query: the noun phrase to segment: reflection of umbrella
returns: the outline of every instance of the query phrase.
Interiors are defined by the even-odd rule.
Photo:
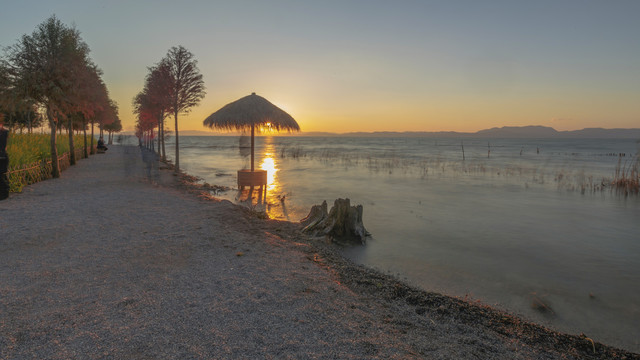
[[[249,95],[226,105],[206,118],[203,123],[206,126],[226,130],[246,130],[251,129],[251,171],[254,172],[254,132],[255,126],[267,126],[272,129],[279,130],[299,131],[300,128],[296,121],[288,114],[264,98],[253,93]]]

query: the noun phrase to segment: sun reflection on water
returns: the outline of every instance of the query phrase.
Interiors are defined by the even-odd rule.
[[[267,170],[267,191],[273,191],[277,186],[276,179],[275,175],[278,170],[276,167],[275,161],[273,157],[265,157],[260,167],[263,170]]]
[[[267,171],[267,191],[273,191],[278,188],[278,183],[277,179],[276,174],[278,170],[275,158],[275,147],[273,141],[271,137],[267,137],[265,143],[264,157],[260,166],[260,169]]]

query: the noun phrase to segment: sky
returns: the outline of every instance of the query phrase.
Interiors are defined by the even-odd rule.
[[[91,50],[91,57],[104,73],[103,77],[111,96],[119,105],[119,114],[125,130],[133,130],[135,119],[130,101],[142,89],[148,68],[159,62],[171,47],[181,45],[194,54],[208,93],[199,105],[179,119],[179,130],[206,130],[202,120],[224,105],[255,92],[291,114],[305,132],[400,131],[476,131],[493,127],[537,125],[550,126],[558,130],[574,130],[591,127],[618,128],[640,128],[640,0],[507,0],[379,1],[375,0],[305,1],[272,0],[194,1],[0,0],[0,47],[12,46],[23,34],[31,34],[38,25],[54,14],[64,23],[78,29]],[[173,129],[173,118],[167,123]]]

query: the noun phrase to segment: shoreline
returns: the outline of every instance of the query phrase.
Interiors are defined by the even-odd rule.
[[[418,319],[435,316],[450,317],[469,325],[485,327],[502,335],[515,339],[523,340],[526,344],[543,349],[552,349],[582,359],[640,359],[639,354],[595,341],[584,334],[574,335],[560,332],[524,319],[505,310],[496,308],[478,301],[472,302],[455,297],[425,290],[409,284],[396,277],[353,262],[340,254],[339,249],[340,245],[332,243],[328,239],[315,238],[301,232],[302,226],[296,222],[266,218],[243,205],[232,203],[251,217],[258,218],[269,229],[281,229],[285,223],[286,232],[278,231],[278,235],[294,243],[303,243],[309,246],[313,255],[307,258],[332,272],[341,282],[355,292],[369,296],[377,297],[381,300],[397,306],[407,306],[412,309]],[[206,199],[217,201],[224,201],[210,194],[207,188],[197,183],[200,179],[182,171],[181,176],[182,183],[177,186]],[[168,162],[169,169],[174,165]]]
[[[301,233],[299,223],[262,219],[248,208],[208,195],[187,173],[176,177],[168,166],[156,163],[145,169],[138,147],[115,146],[105,154],[82,160],[59,178],[29,186],[25,192],[0,203],[0,228],[7,236],[0,240],[0,310],[0,358],[40,357],[67,358],[76,356],[113,357],[229,358],[240,357],[328,358],[511,358],[640,359],[640,355],[593,342],[585,337],[562,334],[522,320],[503,311],[411,287],[397,279],[349,261],[332,245]]]

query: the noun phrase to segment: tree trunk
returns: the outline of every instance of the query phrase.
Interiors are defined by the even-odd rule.
[[[162,133],[161,137],[162,141],[162,160],[165,161],[166,161],[165,139],[164,118],[164,113],[165,112],[161,113],[161,119]]]
[[[162,117],[159,117],[158,120],[158,130],[157,143],[158,155],[161,155],[161,150],[162,132]]]
[[[83,128],[84,142],[84,158],[88,158],[87,143],[87,137],[86,124],[83,124]]]
[[[72,127],[72,120],[71,116],[68,116],[68,126],[69,146],[70,152],[69,156],[71,166],[76,165],[76,161],[74,147],[74,138],[73,140],[74,135]]]
[[[60,174],[58,156],[56,142],[56,122],[53,118],[51,111],[47,109],[48,120],[49,118],[49,124],[51,131],[50,140],[51,152],[52,170],[51,174],[53,178],[59,178]]]
[[[178,173],[180,172],[179,157],[179,141],[178,120],[178,111],[174,111],[175,125],[175,172]]]
[[[320,205],[314,205],[311,210],[308,216],[300,221],[304,227],[303,232],[309,233],[315,236],[323,235],[331,237],[334,242],[351,242],[355,241],[365,245],[366,237],[371,235],[366,230],[362,222],[363,209],[362,205],[354,206],[350,206],[350,199],[336,199],[333,206],[328,213],[326,200]]]
[[[94,121],[91,121],[91,135],[90,150],[90,154],[95,154],[94,149]]]
[[[32,130],[31,112],[31,108],[30,106],[28,112],[27,110],[27,114],[28,126],[27,124],[28,133],[31,134]]]

